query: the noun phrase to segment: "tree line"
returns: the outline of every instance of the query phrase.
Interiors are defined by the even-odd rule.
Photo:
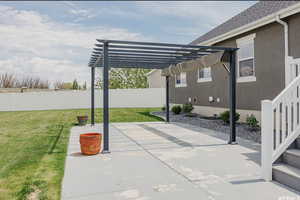
[[[112,89],[117,89],[138,88],[147,88],[148,86],[147,75],[150,71],[149,69],[131,68],[112,68],[109,72],[109,88]],[[102,77],[98,77],[96,85],[101,88],[103,87],[103,82]]]
[[[48,80],[44,80],[39,77],[28,76],[20,78],[11,73],[2,73],[4,74],[0,74],[0,88],[19,88],[40,89],[49,89],[51,84]],[[85,81],[81,86],[75,78],[73,82],[68,82],[56,81],[54,84],[54,89],[58,89],[82,90],[80,89],[87,90],[87,85]]]
[[[84,84],[80,85],[77,80],[78,79],[74,79],[73,82],[68,82],[56,81],[54,84],[54,88],[57,89],[63,89],[78,90],[85,90],[87,89],[87,85],[85,81]]]
[[[50,85],[50,82],[47,80],[42,80],[41,78],[37,77],[31,77],[29,76],[21,78],[16,77],[14,74],[6,73],[2,73],[4,74],[0,74],[0,88],[20,88],[24,87],[28,88],[47,89],[49,89]]]
[[[147,73],[151,71],[147,69],[125,68],[112,68],[109,72],[109,89],[116,89],[139,88],[147,88],[148,86],[147,77]],[[51,84],[48,80],[44,80],[38,77],[31,77],[29,76],[21,78],[18,77],[13,74],[8,73],[0,74],[0,88],[24,88],[22,87],[33,89],[49,89]],[[87,85],[85,81],[81,86],[78,82],[76,78],[71,82],[57,81],[53,83],[54,89],[60,90],[87,90]],[[102,77],[96,77],[96,87],[102,88],[103,84]]]

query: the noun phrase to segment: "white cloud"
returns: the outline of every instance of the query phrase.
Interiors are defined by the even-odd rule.
[[[71,81],[75,78],[82,82],[86,79],[89,84],[89,69],[87,66],[89,56],[96,38],[126,40],[158,41],[155,39],[146,37],[140,33],[132,32],[122,28],[109,27],[105,26],[81,26],[77,24],[58,23],[47,16],[35,11],[25,10],[0,5],[0,36],[1,40],[0,45],[1,52],[0,57],[0,73],[7,72],[13,72],[20,76],[25,75],[33,75],[42,77],[51,81],[60,80],[67,81]],[[129,9],[121,6],[124,5],[119,2],[117,6],[82,7],[72,2],[64,2],[60,4],[68,7],[67,11],[76,17],[76,21],[80,21],[84,19],[90,19],[94,17],[108,14],[117,18],[132,18],[139,19],[142,23],[145,18],[152,16],[171,17],[168,19],[175,19],[180,18],[186,20],[187,24],[180,24],[172,23],[158,27],[157,28],[166,33],[170,33],[170,37],[184,37],[189,36],[196,37],[218,24],[244,9],[251,3],[235,2],[130,2],[133,6]]]
[[[95,13],[92,9],[85,9],[81,8],[75,4],[71,2],[65,1],[64,1],[60,3],[68,7],[68,12],[73,15],[76,16],[76,20],[73,21],[78,22],[84,20],[93,18],[99,15],[97,14],[99,13]]]
[[[0,6],[0,37],[1,39],[0,48],[5,50],[0,56],[0,73],[7,72],[11,72],[15,73],[19,76],[28,75],[40,76],[51,81],[60,80],[67,81],[71,81],[75,78],[82,82],[86,79],[89,83],[89,69],[87,66],[89,56],[96,38],[130,40],[148,40],[140,34],[130,32],[124,29],[100,26],[87,29],[77,25],[68,25],[55,22],[50,19],[46,16],[34,11],[18,10],[11,7],[4,6]]]
[[[15,74],[19,77],[25,77],[29,76],[38,77],[42,78],[44,80],[48,80],[52,82],[59,80],[68,80],[70,81],[78,77],[82,81],[83,81],[89,78],[89,71],[87,67],[83,67],[82,65],[74,63],[69,60],[57,59],[52,59],[37,57],[13,57],[15,58],[4,60],[0,60],[0,66],[1,70]]]
[[[257,2],[251,2],[243,1],[239,2],[235,1],[202,1],[198,2],[192,1],[176,1],[170,2],[166,1],[156,2],[145,2],[139,1],[141,2],[137,2],[137,6],[144,10],[144,11],[151,12],[156,15],[167,16],[173,16],[188,20],[192,20],[196,24],[204,24],[208,27],[211,28],[227,20],[231,17],[237,14],[248,7],[256,3]]]

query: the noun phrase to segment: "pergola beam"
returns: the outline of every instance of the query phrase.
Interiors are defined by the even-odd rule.
[[[110,63],[110,68],[136,68],[153,69],[163,69],[169,66],[170,65],[164,64],[147,64],[149,63],[145,64],[143,63],[139,64],[139,63],[134,64],[130,63],[119,62],[117,63]]]
[[[128,59],[141,59],[154,60],[158,59],[163,60],[190,60],[194,58],[194,59],[198,57],[191,57],[193,58],[187,57],[157,57],[149,56],[151,57],[147,56],[137,56],[133,55],[135,56],[125,55],[109,55],[109,59],[110,58],[114,59],[112,58]],[[91,57],[95,59],[99,58],[103,58],[95,55]]]
[[[114,45],[110,45],[110,48],[121,49],[131,49],[148,50],[152,50],[167,51],[171,51],[186,52],[197,51],[201,51],[201,48],[198,47],[198,49],[192,48],[171,48],[159,47],[143,46],[130,46]],[[103,47],[102,46],[101,44],[95,44],[95,46],[99,47]],[[209,50],[206,50],[206,52],[208,51],[209,53]]]
[[[144,57],[165,58],[175,59],[178,58],[186,58],[184,59],[192,58],[196,58],[200,56],[198,55],[186,55],[184,56],[180,55],[182,56],[174,55],[168,55],[162,54],[164,55],[156,54],[150,54],[138,53],[140,54],[134,53],[123,53],[113,52],[108,54],[111,56],[113,55],[124,56],[130,56],[141,57],[146,56]],[[93,52],[92,56],[95,57],[99,56],[100,54],[101,56],[101,52],[97,53],[99,52]],[[209,55],[207,54],[200,54],[201,56],[205,55]]]
[[[169,65],[178,63],[180,61],[172,60],[163,60],[153,59],[149,60],[145,59],[124,59],[126,58],[120,59],[116,58],[110,59],[108,58],[110,63],[128,63],[126,64],[132,63],[133,65],[137,63],[138,64],[158,64]],[[96,58],[89,63],[94,64],[97,60]],[[102,58],[98,60],[100,61],[104,60]],[[102,66],[102,65],[99,61],[99,65]]]
[[[109,58],[116,58],[114,57],[121,58],[129,58],[150,59],[161,59],[184,60],[189,60],[198,58],[200,56],[180,56],[182,57],[176,56],[164,56],[148,55],[144,54],[140,55],[130,54],[111,54],[110,53]],[[93,53],[92,58],[96,59],[100,57],[101,59],[101,56],[95,55]]]
[[[141,63],[123,62],[110,62],[110,68],[137,68],[154,69],[161,69],[165,68],[169,66],[169,64],[153,63]],[[95,65],[92,63],[90,63],[89,66],[92,67],[102,67],[102,65],[100,66]]]
[[[209,46],[193,45],[176,44],[168,43],[163,43],[145,42],[128,41],[116,40],[110,40],[96,39],[97,41],[101,43],[106,42],[113,44],[113,43],[122,44],[131,44],[147,46],[159,46],[174,47],[189,48],[193,48],[210,49],[227,50],[235,50],[236,48],[223,47],[213,46],[214,47]]]
[[[125,61],[142,62],[153,62],[170,63],[177,63],[179,62],[191,60],[192,59],[185,59],[179,58],[175,59],[165,58],[157,58],[141,57],[130,57],[114,56],[110,56],[108,57],[109,61]]]
[[[165,59],[146,59],[130,58],[132,59],[124,58],[112,58],[110,57],[108,58],[110,62],[132,62],[149,63],[157,63],[168,64],[177,63],[184,60],[175,60],[167,59],[169,60]],[[101,58],[100,60],[102,60]],[[177,62],[175,61],[179,61]]]
[[[179,55],[188,56],[190,52],[186,53],[187,52],[169,51],[147,51],[139,50],[123,49],[109,49],[109,53],[111,52],[115,52],[122,53],[120,52],[127,53],[139,53],[156,54],[162,54]],[[94,48],[92,49],[96,51],[93,51],[93,53],[103,54],[102,53],[102,48]],[[201,51],[201,54],[199,55],[207,55],[207,53],[213,53],[217,51]],[[206,53],[206,54],[203,53],[207,52]]]
[[[113,68],[139,68],[137,67],[148,69],[160,69],[168,67],[168,66],[173,63],[166,63],[142,62],[135,62],[135,63],[123,61],[112,61],[114,62],[110,62],[110,67]],[[89,66],[92,67],[103,67],[103,65],[102,64],[96,65],[92,63],[90,63]]]

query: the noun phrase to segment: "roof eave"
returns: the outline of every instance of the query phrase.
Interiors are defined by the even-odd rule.
[[[241,34],[255,29],[271,23],[276,21],[276,17],[280,15],[280,18],[284,18],[300,12],[300,2],[296,4],[287,8],[281,10],[277,12],[267,16],[261,19],[245,25],[228,32],[218,36],[202,42],[201,42],[196,45],[209,45],[207,46],[213,45],[219,42],[229,39],[233,37]]]

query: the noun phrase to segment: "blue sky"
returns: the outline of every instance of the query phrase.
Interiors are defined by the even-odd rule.
[[[66,2],[0,2],[0,35],[1,41],[0,48],[5,51],[0,54],[0,73],[10,72],[20,76],[38,76],[53,82],[57,80],[64,81],[71,81],[76,77],[80,82],[89,81],[89,70],[86,65],[88,61],[92,46],[96,38],[163,42],[176,43],[188,43],[204,33],[255,3],[251,1],[230,1],[184,2],[175,1],[171,2],[115,2]]]

